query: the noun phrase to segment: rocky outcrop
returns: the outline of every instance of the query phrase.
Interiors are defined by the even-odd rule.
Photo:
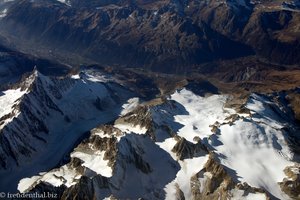
[[[223,166],[222,166],[214,160],[213,155],[210,155],[210,157],[208,161],[205,165],[204,169],[191,178],[191,186],[194,199],[216,199],[220,198],[223,199],[227,199],[229,196],[228,191],[229,191],[234,188],[234,183],[231,177],[228,175]],[[202,179],[201,178],[206,180],[201,183],[202,182],[198,179]],[[220,193],[221,190],[226,191]]]
[[[86,152],[88,152],[88,149],[93,152],[96,151],[101,151],[105,152],[104,155],[103,159],[109,161],[108,164],[111,168],[114,168],[114,164],[116,159],[117,151],[117,138],[113,136],[111,137],[101,137],[97,135],[93,134],[92,134],[90,138],[88,140],[84,140],[75,150]]]
[[[193,199],[201,199],[205,200],[212,199],[218,199],[225,200],[233,198],[233,190],[241,190],[245,194],[254,193],[252,194],[258,193],[265,194],[266,199],[268,199],[268,195],[266,193],[263,189],[255,188],[250,186],[246,183],[240,184],[242,183],[236,183],[228,173],[224,166],[223,166],[217,162],[215,156],[211,152],[209,158],[203,169],[191,178],[191,183],[192,193]]]
[[[138,107],[131,112],[127,113],[126,115],[121,117],[122,118],[117,119],[116,123],[123,123],[128,124],[134,127],[138,126],[147,130],[146,133],[148,135],[154,140],[156,139],[154,132],[154,131],[157,126],[153,120],[150,107],[146,105],[144,105]]]
[[[135,126],[139,125],[142,127],[146,127],[144,128],[149,129],[153,126],[153,122],[150,110],[148,106],[140,106],[133,111],[127,114],[120,119],[117,120],[119,121],[123,121],[127,123],[133,124],[133,126]]]
[[[153,199],[160,199],[164,197],[163,185],[168,183],[171,179],[163,180],[165,176],[174,178],[173,174],[173,170],[179,170],[177,165],[168,154],[162,152],[147,135],[143,136],[138,136],[134,134],[124,134],[118,129],[110,125],[106,125],[95,128],[91,132],[91,136],[83,141],[71,154],[72,160],[64,166],[50,171],[43,175],[28,188],[27,192],[37,192],[50,191],[58,194],[60,199],[102,199],[106,197],[128,198],[127,197],[129,191],[131,198],[143,197]],[[101,166],[104,168],[95,168],[98,172],[91,170],[88,162],[94,162],[94,166],[100,163],[88,159],[75,157],[82,153],[97,157],[100,151],[105,153],[103,159],[109,161],[107,166]],[[57,180],[55,181],[61,181],[61,185],[57,187],[47,183],[49,176]],[[106,177],[99,174],[106,167],[112,168],[111,176]],[[163,169],[158,161],[159,157],[163,159],[159,161],[172,168]],[[184,198],[183,194],[179,189],[177,194]],[[163,181],[153,185],[148,183],[159,181]],[[141,186],[135,184],[137,183],[143,184]],[[167,169],[169,173],[167,176],[166,171]],[[50,175],[54,172],[54,177]],[[60,175],[63,171],[64,175]],[[71,184],[69,185],[71,177]],[[139,188],[142,190],[135,190]]]
[[[179,187],[177,183],[175,187],[176,187],[176,200],[185,200],[184,194]]]
[[[96,188],[107,188],[107,180],[105,177],[97,176],[91,179],[89,177],[85,177],[83,176],[79,181],[79,183],[71,187],[66,189],[63,193],[60,199],[66,200],[69,199],[82,199],[84,200],[97,199],[96,196]]]
[[[172,152],[174,152],[180,161],[181,160],[182,160],[200,156],[202,156],[208,153],[208,150],[204,144],[203,145],[201,140],[200,138],[196,144],[194,144],[188,141],[184,138],[178,137],[180,136],[175,136],[175,138],[177,141],[176,145],[173,147]]]
[[[284,192],[291,198],[296,200],[300,198],[300,166],[289,166],[291,167],[287,167],[284,171],[287,177],[283,181],[279,183],[282,190]]]

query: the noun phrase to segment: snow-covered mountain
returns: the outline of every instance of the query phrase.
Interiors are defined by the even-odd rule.
[[[0,184],[1,189],[7,189],[7,183],[16,179],[25,174],[37,173],[41,170],[52,168],[62,161],[66,153],[72,150],[73,146],[92,128],[98,124],[107,123],[115,119],[120,113],[123,105],[134,93],[115,82],[102,76],[94,80],[92,74],[88,74],[88,71],[70,77],[62,78],[52,78],[45,76],[35,70],[32,74],[24,78],[21,82],[10,89],[1,93],[0,100],[1,105],[0,114],[1,118],[0,137],[0,158],[1,156],[0,175],[2,180]],[[17,172],[12,176],[7,177],[7,172]]]
[[[237,102],[229,95],[213,95],[201,97],[186,89],[180,89],[167,98],[157,99],[149,102],[139,103],[135,100],[131,100],[122,107],[128,109],[111,125],[101,125],[91,131],[91,135],[79,144],[70,155],[70,162],[49,171],[41,171],[33,176],[21,180],[18,185],[18,191],[23,192],[50,191],[58,193],[61,199],[140,199],[247,199],[299,199],[299,160],[293,148],[293,143],[299,140],[299,128],[294,121],[293,116],[283,94],[272,94],[268,95],[254,94],[245,99],[241,99]]]
[[[52,192],[58,195],[58,199],[171,199],[220,200],[300,199],[300,27],[300,0],[294,0],[142,0],[0,0],[0,192],[20,193],[35,193]]]

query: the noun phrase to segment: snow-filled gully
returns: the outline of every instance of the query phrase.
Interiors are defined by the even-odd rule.
[[[234,109],[224,107],[229,96],[223,95],[215,95],[204,97],[198,96],[185,89],[176,91],[168,100],[172,102],[172,106],[164,104],[151,108],[153,120],[156,124],[167,124],[175,131],[178,136],[196,145],[197,141],[195,138],[200,138],[216,156],[221,165],[225,166],[234,181],[242,183],[246,182],[252,187],[261,188],[265,190],[273,196],[280,199],[289,199],[289,197],[282,192],[278,183],[283,181],[286,176],[284,173],[284,169],[295,164],[292,160],[293,155],[285,139],[285,132],[281,129],[287,125],[279,116],[270,109],[270,102],[256,94],[251,95],[245,107],[250,113],[239,113]],[[160,149],[169,154],[171,158],[179,164],[180,168],[177,172],[176,177],[170,182],[164,186],[165,196],[166,199],[174,199],[176,196],[176,187],[180,189],[186,199],[192,198],[191,183],[191,177],[202,170],[209,158],[208,154],[204,155],[196,156],[192,158],[180,160],[173,151],[173,148],[177,142],[174,137],[159,135],[158,139],[155,143]],[[99,152],[95,157],[99,160],[98,164],[94,162],[92,155],[85,155],[79,152],[73,152],[71,156],[75,156],[84,161],[86,167],[97,173],[109,177],[114,177],[114,170],[106,166],[107,162],[103,158],[103,153]],[[139,140],[134,139],[130,142],[142,145],[146,151],[145,141],[141,140],[148,130],[145,127],[135,126],[128,124],[115,124],[115,127],[119,129],[123,135],[118,136],[118,142],[122,141],[128,136],[133,135],[129,138],[139,138]],[[234,199],[266,199],[262,193],[252,193],[245,197],[242,191],[235,189],[231,191]],[[19,185],[19,189],[25,190],[40,176],[22,180]],[[133,110],[138,104],[136,99],[132,99],[124,106],[124,110],[123,114]],[[209,172],[204,172],[203,178],[199,178],[199,182],[202,183],[213,174]],[[157,166],[157,170],[161,170],[159,166],[155,164],[156,160],[149,156],[149,161],[150,165]],[[75,178],[69,177],[67,184],[75,184]],[[47,180],[47,176],[41,174],[43,181],[50,183],[54,180]],[[215,126],[218,130],[217,132],[211,128]],[[102,137],[107,137],[100,133],[96,134]],[[68,176],[72,176],[71,170],[68,174]],[[123,186],[131,187],[129,183]],[[148,147],[151,140],[147,140]],[[156,134],[163,134],[158,131]],[[231,118],[235,115],[239,117]],[[119,195],[124,194],[120,191]]]

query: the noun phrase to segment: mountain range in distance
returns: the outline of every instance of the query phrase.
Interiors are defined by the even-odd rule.
[[[300,199],[300,11],[300,0],[255,1],[241,0],[94,0],[87,1],[67,0],[0,0],[0,193],[36,194],[51,193],[58,199],[138,199],[249,200],[296,200]]]

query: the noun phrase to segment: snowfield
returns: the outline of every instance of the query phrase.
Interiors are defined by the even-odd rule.
[[[0,118],[1,118],[6,115],[10,114],[13,110],[13,106],[17,104],[17,102],[22,96],[22,95],[26,93],[26,91],[21,91],[21,89],[17,89],[15,90],[9,90],[5,91],[1,94],[0,95]]]
[[[280,190],[279,183],[286,177],[283,171],[286,167],[296,164],[291,160],[293,156],[286,141],[287,134],[283,129],[287,124],[274,108],[277,105],[265,96],[254,94],[250,96],[245,106],[252,114],[239,113],[233,109],[224,107],[229,98],[225,95],[213,95],[205,97],[198,96],[185,89],[176,91],[169,99],[167,103],[153,107],[151,111],[154,122],[159,125],[166,124],[179,136],[196,145],[196,137],[200,138],[215,154],[221,163],[236,182],[247,182],[251,187],[263,188],[277,198],[282,199],[290,199]],[[119,159],[124,158],[131,159],[132,148],[139,153],[142,149],[142,158],[148,163],[152,170],[149,175],[137,172],[135,166],[122,160],[118,160],[114,169],[108,166],[108,161],[103,158],[104,152],[87,153],[75,151],[70,155],[83,161],[83,165],[97,174],[110,178],[111,183],[119,190],[111,189],[117,196],[134,198],[148,192],[144,189],[151,190],[151,186],[164,183],[165,199],[176,199],[176,187],[180,189],[186,199],[192,198],[190,181],[192,176],[202,170],[208,159],[208,154],[187,159],[179,160],[172,150],[177,142],[174,138],[164,134],[161,130],[156,130],[157,140],[153,143],[146,134],[147,128],[129,124],[115,124],[114,126],[122,131],[122,135],[118,136]],[[25,191],[39,181],[43,181],[56,186],[64,183],[51,175],[55,172],[50,172],[27,178],[20,181],[19,186],[19,191]],[[64,185],[70,187],[79,177],[73,171],[62,166],[54,173],[62,173],[66,178]],[[242,190],[235,189],[230,191],[234,199],[266,199],[265,195],[261,193],[252,193],[245,196]],[[124,114],[130,112],[139,105],[139,99],[134,98],[122,105]],[[171,174],[162,178],[162,172],[168,173],[168,165],[159,165],[159,159],[164,163],[176,162],[179,169],[172,167]],[[199,180],[201,184],[213,175],[206,171]],[[102,138],[109,137],[100,132],[94,134]],[[212,130],[212,125],[217,125],[218,133]],[[133,181],[139,180],[136,188],[132,187]],[[238,115],[233,121],[229,116]],[[129,177],[135,177],[132,181]],[[204,190],[200,186],[200,191]]]
[[[90,169],[98,174],[100,174],[105,177],[111,177],[112,175],[112,168],[108,166],[108,160],[104,160],[104,152],[100,151],[96,151],[98,152],[93,152],[93,154],[84,153],[82,152],[75,152],[71,154],[71,157],[75,158],[74,157],[79,159],[83,161],[83,163],[82,165]]]
[[[278,182],[282,181],[285,176],[283,170],[288,166],[293,165],[282,152],[287,149],[287,146],[282,139],[277,137],[282,133],[265,125],[257,125],[255,122],[238,120],[233,126],[227,125],[221,126],[221,134],[218,139],[222,144],[222,145],[215,147],[221,158],[221,163],[226,166],[235,171],[239,181],[246,182],[252,186],[264,188],[275,196],[281,199],[286,199],[287,197],[283,195],[278,184]]]
[[[0,94],[0,118],[4,117],[6,115],[12,114],[16,117],[19,113],[18,111],[14,111],[14,106],[18,104],[19,99],[27,92],[25,91],[21,91],[21,89],[18,89],[14,90],[8,90],[3,92],[3,94]],[[1,129],[12,120],[12,117],[6,119],[4,123],[0,124],[0,129]]]
[[[216,149],[216,152],[223,165],[233,170],[237,174],[230,174],[239,181],[246,182],[252,186],[264,188],[277,198],[282,199],[288,199],[288,197],[281,192],[278,182],[282,181],[285,176],[283,171],[286,167],[294,164],[290,161],[292,156],[285,138],[285,132],[280,129],[286,125],[280,122],[280,117],[270,109],[271,102],[264,98],[254,94],[250,98],[246,106],[251,112],[253,117],[249,116],[235,121],[232,125],[228,124],[220,125],[220,136],[208,138],[212,134],[210,125],[213,125],[217,121],[221,124],[226,122],[225,118],[236,113],[233,109],[223,108],[226,101],[226,96],[220,95],[215,95],[205,98],[197,96],[186,90],[182,90],[172,95],[171,99],[176,101],[185,107],[190,114],[175,116],[175,121],[184,125],[177,134],[184,137],[193,143],[193,137],[198,136],[203,139],[208,139],[212,147]]]
[[[121,115],[121,116],[126,114],[134,110],[139,104],[140,103],[140,99],[135,97],[136,98],[132,98],[127,101],[127,103],[122,106],[123,109],[120,115]]]
[[[189,141],[195,143],[193,139],[196,135],[202,139],[208,137],[212,134],[210,125],[212,125],[216,122],[223,123],[227,117],[236,112],[232,109],[224,108],[224,105],[228,98],[227,96],[223,95],[214,95],[207,97],[201,97],[194,94],[190,91],[183,89],[182,91],[176,92],[171,96],[171,100],[175,101],[182,105],[188,113],[187,115],[177,115],[174,117],[176,122],[184,126],[178,131],[178,135],[183,137]]]

